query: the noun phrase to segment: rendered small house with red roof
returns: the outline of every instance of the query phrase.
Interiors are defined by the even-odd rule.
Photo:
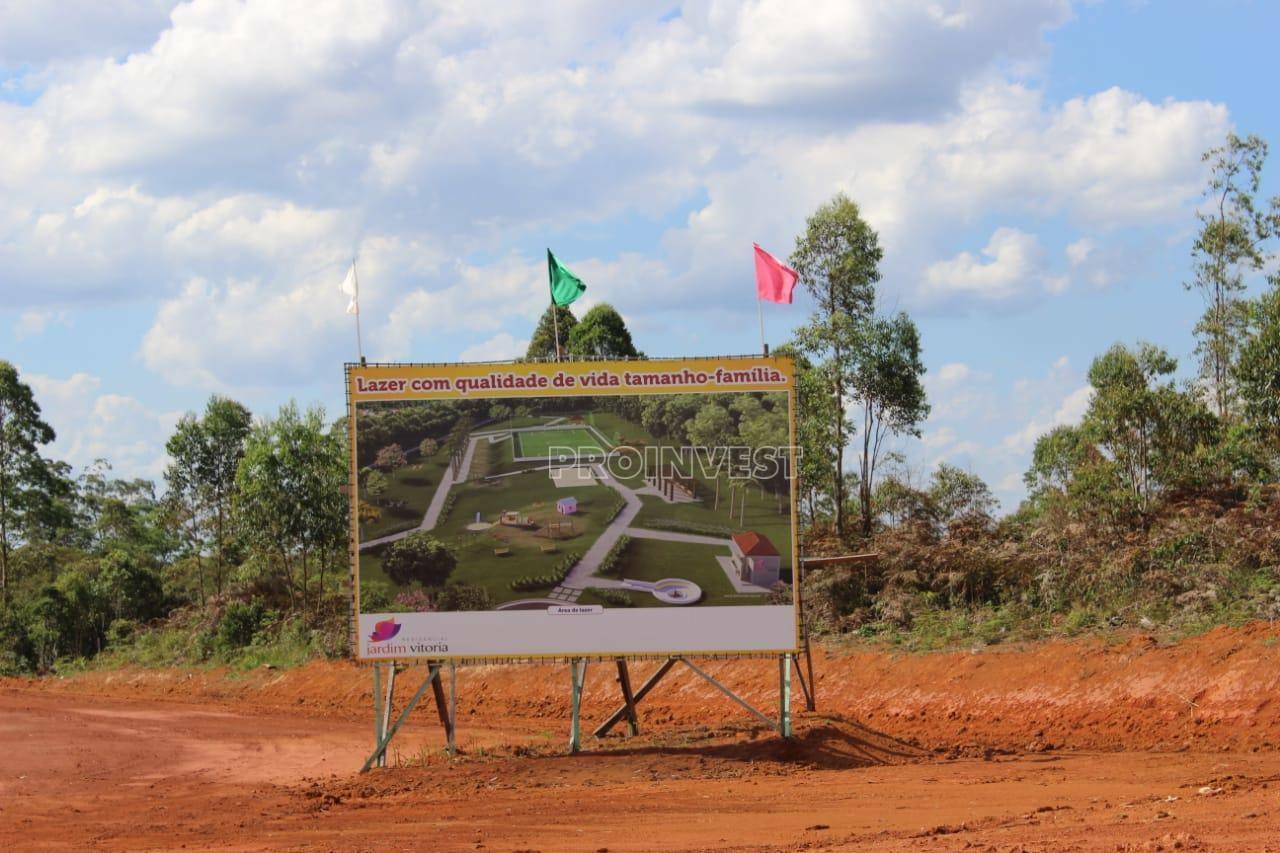
[[[779,581],[781,557],[773,543],[764,535],[751,531],[732,535],[730,545],[734,565],[741,581],[768,588]]]

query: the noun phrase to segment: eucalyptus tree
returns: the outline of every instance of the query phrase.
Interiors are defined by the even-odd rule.
[[[1210,149],[1201,157],[1209,166],[1209,180],[1205,192],[1208,208],[1198,213],[1201,226],[1193,247],[1193,278],[1184,285],[1201,293],[1206,309],[1195,328],[1202,380],[1207,384],[1213,406],[1219,417],[1233,415],[1237,400],[1234,368],[1239,357],[1239,347],[1247,324],[1246,277],[1265,268],[1274,255],[1267,246],[1280,229],[1280,197],[1272,198],[1268,207],[1260,206],[1257,196],[1268,148],[1267,143],[1256,135],[1241,138],[1232,132],[1223,145]]]
[[[870,536],[874,527],[873,497],[876,475],[891,436],[907,435],[920,436],[919,426],[927,417],[930,410],[922,380],[924,373],[918,329],[906,314],[901,312],[891,317],[876,317],[863,324],[854,340],[854,348],[851,354],[852,372],[848,392],[860,409],[862,445],[859,457],[859,481],[858,486],[862,536]]]
[[[42,412],[29,385],[21,381],[16,367],[7,361],[0,360],[0,597],[7,600],[13,550],[35,530],[49,522],[52,514],[65,505],[61,500],[69,489],[61,468],[41,455],[41,448],[55,440],[55,431],[42,418]]]
[[[735,434],[735,426],[730,412],[723,406],[716,402],[706,402],[685,425],[685,433],[690,446],[707,449],[707,458],[714,463],[721,463],[727,461],[726,453],[734,442]],[[719,504],[721,480],[724,474],[722,470],[716,470],[714,475],[715,487],[713,510],[718,510]]]
[[[347,528],[347,502],[341,491],[347,480],[347,462],[340,432],[325,429],[323,408],[313,407],[302,413],[293,402],[282,407],[276,417],[255,424],[246,440],[245,451],[236,473],[236,511],[253,546],[279,571],[292,600],[306,616],[311,600],[312,573],[319,575],[319,589],[323,592],[326,569],[343,549]]]
[[[877,234],[863,218],[857,205],[842,192],[811,214],[790,258],[801,283],[814,299],[815,309],[808,323],[796,331],[797,348],[807,356],[818,371],[811,375],[825,379],[831,403],[813,414],[827,418],[833,456],[828,463],[833,468],[827,479],[833,490],[834,523],[839,535],[845,532],[845,488],[843,480],[845,446],[853,429],[846,414],[846,400],[857,366],[854,357],[863,325],[872,318],[875,302],[875,286],[881,279],[879,265],[884,255]]]
[[[236,475],[252,420],[251,412],[238,402],[217,395],[211,396],[201,418],[190,412],[182,418],[165,446],[171,461],[165,472],[168,498],[185,532],[190,554],[196,563],[202,597],[206,594],[202,554],[207,548],[213,552],[213,591],[222,592],[227,574],[233,505],[236,487]]]
[[[1280,434],[1280,274],[1274,278],[1272,287],[1255,302],[1250,305],[1249,318],[1249,333],[1244,340],[1234,372],[1243,407],[1243,412],[1250,423],[1272,436]]]
[[[560,344],[562,349],[578,322],[576,318],[567,306],[551,305],[542,315],[527,348],[526,359],[554,359],[556,355],[556,331],[558,327]]]

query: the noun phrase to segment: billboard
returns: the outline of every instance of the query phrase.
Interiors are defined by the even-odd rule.
[[[796,537],[794,365],[787,357],[745,357],[553,363],[347,365],[355,656],[361,659],[514,659],[671,654],[760,654],[792,651],[798,646],[798,547]]]

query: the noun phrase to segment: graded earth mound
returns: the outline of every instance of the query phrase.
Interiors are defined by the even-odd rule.
[[[1280,723],[1272,699],[1280,669],[1274,650],[1280,629],[1219,630],[1169,646],[1141,636],[927,655],[823,649],[817,657],[819,711],[797,713],[796,738],[783,743],[707,685],[678,667],[641,705],[641,736],[585,737],[585,754],[566,756],[568,667],[467,667],[458,673],[460,758],[447,758],[433,708],[425,703],[404,728],[386,770],[355,774],[372,744],[369,672],[347,663],[317,663],[291,671],[131,671],[0,682],[0,841],[15,849],[497,849],[501,850],[796,849],[1267,849],[1280,834],[1274,786],[1280,783]],[[766,661],[707,661],[706,667],[767,712],[773,708],[776,665]],[[616,688],[612,664],[592,664],[587,673],[584,735],[614,708]],[[401,699],[416,688],[422,669],[401,674]],[[632,679],[643,678],[657,662],[637,662]]]
[[[1032,749],[1147,750],[1271,748],[1280,743],[1280,626],[1263,623],[1240,629],[1222,628],[1174,644],[1142,635],[924,654],[814,647],[819,709],[929,749]],[[233,673],[220,669],[95,671],[61,679],[0,680],[0,687],[99,695],[233,704],[240,712],[275,709],[364,721],[371,712],[369,671],[349,662],[317,662],[294,670]],[[488,666],[461,667],[457,673],[460,733],[473,721],[489,726],[532,724],[562,734],[569,715],[569,677],[565,665]],[[643,702],[642,721],[663,728],[718,724],[738,713],[714,688],[677,666]],[[777,666],[769,660],[705,661],[706,669],[767,713],[776,705]],[[610,662],[588,665],[584,698],[585,730],[616,707],[615,669]],[[632,682],[638,685],[659,662],[632,662]],[[402,695],[415,688],[423,670],[414,667],[402,675]],[[804,699],[795,683],[797,707]]]

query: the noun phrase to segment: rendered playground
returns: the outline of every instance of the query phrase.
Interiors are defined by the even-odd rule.
[[[405,464],[387,472],[387,489],[378,498],[360,497],[377,508],[377,518],[361,524],[359,567],[361,584],[384,584],[400,592],[381,567],[387,549],[408,536],[426,532],[453,552],[457,561],[447,583],[483,587],[495,609],[542,609],[555,604],[599,605],[605,607],[732,606],[765,604],[777,584],[791,582],[790,504],[784,486],[738,481],[690,466],[651,470],[610,465],[607,455],[620,449],[661,448],[664,444],[638,424],[612,411],[583,409],[478,422],[465,437],[465,451],[452,453],[442,447],[426,459],[411,452]]]

